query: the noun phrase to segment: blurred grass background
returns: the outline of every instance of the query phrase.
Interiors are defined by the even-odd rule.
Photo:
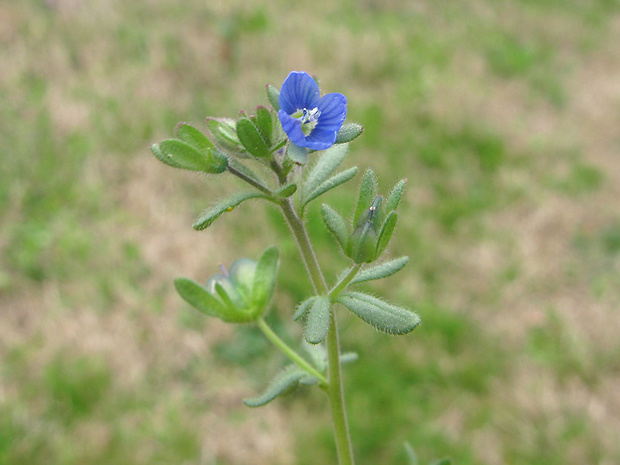
[[[297,339],[300,330],[289,321],[293,304],[309,293],[292,241],[273,234],[287,232],[279,213],[248,203],[201,234],[191,229],[192,218],[216,198],[239,187],[232,179],[198,177],[160,165],[149,153],[149,143],[168,137],[179,120],[200,125],[206,116],[230,116],[264,102],[264,84],[280,85],[290,70],[305,70],[320,77],[323,91],[347,94],[350,119],[365,125],[364,135],[354,143],[347,164],[376,168],[383,191],[405,176],[409,183],[391,256],[410,255],[407,271],[368,288],[417,309],[425,323],[410,336],[391,339],[341,312],[344,348],[360,352],[360,361],[347,367],[345,376],[352,432],[359,464],[405,464],[402,443],[409,440],[424,461],[450,454],[456,464],[620,464],[620,313],[620,2],[616,0],[325,1],[303,2],[215,1],[23,0],[0,3],[0,464],[101,464],[302,465],[335,463],[329,416],[321,393],[303,391],[256,411],[243,407],[240,400],[259,391],[284,362],[250,327],[235,328],[194,313],[173,293],[172,278],[183,275],[202,280],[241,255],[256,257],[269,244],[278,243],[283,254],[280,287],[270,323]],[[312,212],[309,227],[331,279],[345,266]],[[331,194],[330,202],[342,211],[351,208],[350,186]]]

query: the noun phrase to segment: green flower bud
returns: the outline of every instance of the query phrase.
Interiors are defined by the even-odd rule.
[[[376,257],[376,252],[379,233],[382,223],[383,212],[382,208],[383,200],[382,196],[376,196],[371,205],[365,212],[360,215],[355,229],[348,241],[348,256],[353,259],[355,263],[359,263],[372,262]]]
[[[244,258],[235,261],[227,272],[222,266],[223,274],[218,273],[210,278],[204,286],[185,278],[175,280],[176,287],[180,295],[189,303],[200,311],[209,315],[218,317],[225,321],[232,322],[248,322],[253,321],[263,316],[269,306],[275,287],[278,259],[277,249],[269,248],[261,257],[258,262],[250,259]]]

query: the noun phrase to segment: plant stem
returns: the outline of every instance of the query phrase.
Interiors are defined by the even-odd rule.
[[[359,271],[362,265],[360,264],[355,264],[347,273],[336,285],[328,294],[330,298],[336,298],[346,287],[353,279]]]
[[[339,465],[354,465],[353,453],[346,415],[340,358],[340,349],[335,312],[331,309],[331,322],[327,337],[328,365],[328,373],[329,381],[327,389],[332,415]],[[296,241],[312,283],[316,295],[327,295],[329,291],[315,254],[304,224],[297,214],[290,199],[286,198],[279,203]]]
[[[328,383],[327,379],[296,352],[292,349],[281,339],[277,335],[267,324],[263,318],[257,319],[257,324],[265,336],[291,360],[307,372],[318,379],[322,387],[327,387]]]

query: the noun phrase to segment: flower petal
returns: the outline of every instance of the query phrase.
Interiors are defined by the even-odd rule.
[[[305,135],[301,128],[301,123],[298,119],[294,118],[287,114],[284,110],[280,109],[278,113],[279,118],[283,129],[291,141],[298,146],[305,147]]]
[[[337,93],[331,93],[324,96],[318,101],[318,107],[321,113],[316,126],[309,136],[306,137],[305,146],[314,150],[325,150],[335,143],[337,134],[346,118],[347,110],[346,103],[347,101],[344,95]]]
[[[317,107],[319,100],[319,87],[317,83],[311,76],[304,72],[292,71],[284,82],[280,91],[279,102],[280,100],[280,108],[290,115],[294,113],[298,110],[306,108],[311,109]]]

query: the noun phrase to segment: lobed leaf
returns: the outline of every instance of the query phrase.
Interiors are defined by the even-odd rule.
[[[348,151],[348,144],[341,145],[335,145],[324,151],[322,155],[312,167],[308,173],[304,181],[303,198],[304,200],[329,177],[340,165],[343,161]]]
[[[242,192],[222,200],[212,207],[204,211],[195,221],[193,225],[194,229],[199,230],[205,229],[209,226],[223,213],[232,210],[244,201],[255,198],[268,198],[265,194],[254,192]]]
[[[417,314],[407,309],[392,305],[378,298],[367,294],[356,292],[342,293],[338,298],[337,301],[342,304],[363,320],[377,329],[388,334],[399,335],[407,334],[417,327],[421,321]]]
[[[306,197],[304,199],[303,205],[307,204],[311,201],[328,191],[348,181],[354,177],[357,173],[358,169],[357,167],[353,167],[335,175],[324,182],[320,185]]]
[[[305,332],[305,337],[306,341],[312,344],[317,344],[323,341],[327,335],[330,323],[330,310],[331,302],[327,296],[317,296],[310,307],[307,312],[307,316]]]
[[[335,143],[340,144],[349,142],[353,140],[363,133],[363,126],[357,123],[352,122],[350,123],[345,123],[338,132]]]
[[[344,252],[347,248],[347,244],[349,235],[345,221],[339,213],[326,204],[322,204],[321,211],[324,222],[329,231],[334,235]]]
[[[246,406],[254,408],[263,406],[270,402],[283,393],[297,385],[301,379],[307,376],[306,372],[296,366],[293,365],[286,368],[276,376],[262,394],[252,398],[242,400]]]
[[[389,243],[390,241],[397,222],[398,216],[395,211],[391,211],[388,215],[383,224],[380,231],[378,240],[377,245],[375,257],[378,258],[383,252]]]
[[[237,122],[236,130],[238,139],[251,155],[258,158],[268,158],[271,154],[271,152],[259,130],[253,122],[248,117],[241,117]]]
[[[357,206],[356,207],[353,225],[356,226],[361,215],[363,215],[370,207],[376,195],[377,189],[377,181],[375,173],[372,169],[367,169],[364,174],[360,186]]]
[[[390,276],[401,270],[409,262],[409,257],[404,256],[369,268],[365,269],[357,274],[350,284],[357,284],[363,282],[385,278]]]

